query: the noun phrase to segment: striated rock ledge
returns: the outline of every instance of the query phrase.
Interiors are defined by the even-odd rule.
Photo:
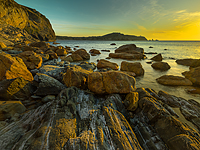
[[[3,41],[5,44],[10,45],[17,42],[23,42],[24,40],[29,41],[34,41],[38,40],[43,41],[54,41],[55,39],[55,34],[49,21],[46,17],[34,9],[20,5],[13,0],[0,0],[0,11],[1,9],[0,18],[0,41]]]

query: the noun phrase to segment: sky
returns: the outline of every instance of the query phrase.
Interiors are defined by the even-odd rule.
[[[56,34],[56,35],[71,36],[81,37],[84,36],[99,36],[114,32],[119,32],[125,34],[131,35],[144,36],[148,39],[169,40],[200,40],[200,0],[97,0],[35,0],[14,0],[18,3],[35,9],[45,15],[49,19]]]

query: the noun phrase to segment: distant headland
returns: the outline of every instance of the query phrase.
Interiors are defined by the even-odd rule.
[[[125,35],[121,33],[118,33],[115,32],[101,36],[96,36],[82,37],[78,37],[62,36],[56,36],[56,39],[59,40],[98,40],[102,41],[100,40],[105,41],[147,41],[147,39],[145,37],[141,36],[129,35]]]

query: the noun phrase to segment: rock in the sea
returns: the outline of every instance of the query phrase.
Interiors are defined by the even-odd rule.
[[[96,69],[97,65],[93,62],[89,63],[90,62],[82,62],[77,66],[79,66],[84,69],[91,71]]]
[[[26,108],[20,101],[0,101],[0,121],[3,121],[7,119],[11,119],[16,113],[20,114],[24,112],[25,112]]]
[[[116,49],[115,52],[116,53],[123,53],[127,52],[128,53],[134,51],[144,54],[144,49],[142,48],[135,47],[137,46],[134,44],[126,44],[128,45],[123,45]]]
[[[48,47],[48,43],[44,42],[33,42],[28,45],[31,47],[44,48]]]
[[[77,54],[81,56],[83,59],[84,60],[89,60],[90,58],[90,56],[85,49],[80,49],[76,50],[73,54]]]
[[[83,61],[83,59],[79,54],[73,53],[74,54],[67,56],[70,58],[71,57],[73,61]]]
[[[59,56],[63,56],[67,55],[67,53],[66,49],[60,49],[56,50],[57,55]]]
[[[138,54],[137,52],[137,54],[123,53],[111,53],[110,52],[109,57],[113,58],[117,58],[131,60],[140,60],[144,58],[144,55],[142,54]]]
[[[119,66],[115,63],[102,59],[98,61],[97,66],[98,69],[105,68],[110,68],[114,70],[118,70],[119,68]]]
[[[41,67],[42,65],[43,60],[41,56],[40,55],[35,53],[36,52],[30,51],[26,51],[24,52],[23,52],[17,55],[17,57],[19,57],[23,60],[27,67],[27,68],[32,70],[33,69],[37,69]]]
[[[177,86],[183,86],[192,85],[192,82],[190,80],[180,76],[166,75],[164,75],[156,79],[157,82],[164,85]]]
[[[79,66],[76,66],[68,68],[66,73],[65,74],[63,78],[63,80],[66,86],[69,87],[73,86],[84,89],[87,87],[87,79],[89,74],[93,72],[92,70],[86,70]]]
[[[107,94],[116,93],[129,93],[135,91],[135,78],[130,76],[129,75],[119,71],[110,71],[106,72],[94,72],[89,74],[88,79],[88,86],[89,90],[90,90],[95,93],[100,94],[109,93]]]
[[[191,70],[189,71],[188,71],[183,74],[185,77],[185,78],[189,79],[192,83],[196,85],[200,85],[200,66],[198,67],[189,69]]]
[[[9,79],[1,81],[0,82],[0,98],[4,100],[24,100],[29,98],[31,94],[32,90],[31,83],[23,78],[22,77],[19,77],[14,79]]]
[[[178,64],[186,66],[189,66],[193,68],[200,66],[200,59],[177,59],[176,62]]]
[[[159,54],[157,55],[152,58],[151,59],[151,60],[158,61],[162,61],[163,59],[161,54]]]
[[[39,84],[36,91],[35,92],[36,95],[42,96],[51,95],[55,95],[59,94],[61,90],[65,88],[65,86],[57,80],[45,74],[39,73],[38,72],[34,78],[35,81],[39,83]]]
[[[142,67],[141,63],[137,62],[136,63],[132,63],[124,61],[121,63],[121,67],[120,70],[123,71],[133,72],[137,75],[135,76],[139,76],[144,75],[144,69]]]
[[[169,70],[171,68],[170,65],[166,62],[156,62],[151,65],[154,69],[164,71]]]
[[[101,52],[100,51],[95,49],[91,49],[89,52],[89,53],[96,54],[101,54]]]
[[[31,73],[27,68],[22,59],[18,57],[13,57],[10,55],[3,52],[0,52],[0,81],[6,79],[13,79],[18,77],[22,77],[26,80],[31,81],[33,80],[33,77]]]

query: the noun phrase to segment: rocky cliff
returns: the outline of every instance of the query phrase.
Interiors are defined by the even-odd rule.
[[[110,41],[146,41],[147,39],[145,37],[141,36],[129,35],[125,35],[121,33],[114,33],[116,32],[108,34],[102,36],[98,36],[82,37],[75,37],[63,36],[59,36],[55,37],[58,39],[65,40],[95,40]]]
[[[34,9],[29,8],[21,5],[17,3],[13,0],[0,0],[0,40],[5,41],[9,41],[13,43],[25,40],[33,41],[36,40],[47,41],[51,41],[55,40],[55,34],[49,21],[46,17]]]

